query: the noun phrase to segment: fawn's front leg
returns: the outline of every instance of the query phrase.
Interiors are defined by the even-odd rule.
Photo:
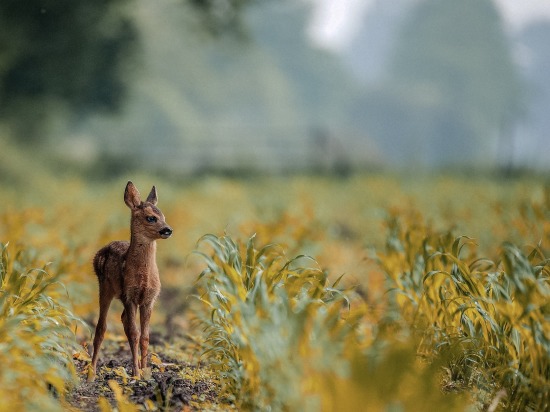
[[[133,376],[139,379],[140,375],[140,364],[138,358],[138,349],[139,331],[137,327],[136,322],[137,305],[131,302],[124,302],[124,308],[121,319],[123,324],[125,333],[127,337],[130,347],[132,355],[132,360]]]
[[[140,339],[141,361],[141,367],[146,369],[147,365],[147,360],[149,340],[149,325],[152,312],[152,304],[148,305],[144,305],[140,306],[140,318],[141,334]]]

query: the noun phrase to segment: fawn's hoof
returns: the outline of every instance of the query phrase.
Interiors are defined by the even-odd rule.
[[[95,370],[91,367],[88,368],[87,377],[87,381],[89,382],[93,382],[95,380],[96,374]]]
[[[137,369],[136,371],[135,368],[132,372],[132,379],[137,380],[141,380],[142,376],[142,372],[141,369]]]

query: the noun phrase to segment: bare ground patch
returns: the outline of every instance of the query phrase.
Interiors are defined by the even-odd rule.
[[[131,402],[143,410],[182,411],[205,410],[229,410],[234,406],[223,398],[221,388],[215,374],[199,361],[193,362],[188,354],[195,350],[191,341],[184,339],[170,344],[157,334],[150,348],[149,363],[150,367],[138,381],[131,376],[131,356],[128,344],[123,337],[112,340],[106,339],[103,345],[98,366],[97,376],[93,382],[87,382],[87,375],[89,360],[76,356],[74,361],[81,383],[68,393],[67,400],[70,406],[85,412],[100,411],[99,400],[104,397],[114,408],[116,404],[115,394],[109,382],[114,381],[120,386],[125,397]]]

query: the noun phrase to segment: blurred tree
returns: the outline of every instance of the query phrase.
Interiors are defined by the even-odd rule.
[[[81,123],[80,136],[87,134],[100,144],[101,149],[118,155],[112,158],[119,164],[118,156],[132,152],[132,158],[166,169],[198,173],[203,170],[225,170],[256,165],[265,170],[291,167],[302,168],[314,159],[314,154],[306,153],[312,146],[316,146],[316,153],[328,152],[332,159],[340,155],[341,146],[327,145],[325,150],[315,143],[315,136],[322,134],[329,136],[332,141],[345,138],[351,93],[357,90],[335,56],[312,48],[304,30],[310,10],[306,3],[285,0],[252,2],[242,15],[246,39],[226,34],[212,38],[196,31],[203,26],[203,15],[189,11],[190,3],[182,7],[182,2],[136,0],[135,19],[141,38],[141,56],[144,66],[133,86],[122,116],[116,118],[92,117]]]
[[[347,109],[350,99],[357,90],[357,85],[351,80],[342,63],[335,55],[322,50],[313,48],[304,31],[311,13],[312,4],[303,2],[279,0],[270,4],[266,4],[262,7],[257,7],[251,15],[249,26],[254,35],[255,42],[270,54],[273,60],[271,64],[283,71],[295,96],[295,100],[303,107],[308,109],[302,116],[304,125],[318,129],[331,124],[348,122]],[[284,23],[284,30],[278,29]]]
[[[533,23],[528,26],[519,34],[518,39],[522,45],[523,59],[524,64],[523,71],[528,87],[529,92],[526,118],[519,137],[523,142],[528,141],[529,152],[523,155],[531,167],[535,162],[544,167],[548,167],[548,155],[550,151],[550,140],[547,135],[550,128],[550,118],[549,114],[550,98],[550,22],[542,20]]]
[[[191,3],[201,15],[203,23],[208,30],[215,34],[219,34],[228,32],[242,34],[244,33],[242,17],[244,8],[249,4],[260,0],[185,0]]]
[[[77,0],[3,0],[0,4],[0,121],[7,122],[13,127],[15,133],[21,141],[31,142],[41,135],[38,130],[53,111],[68,111],[79,116],[95,110],[113,111],[120,108],[124,95],[124,67],[136,44],[137,34],[131,20],[124,11],[126,0],[105,0],[99,1]]]
[[[139,41],[139,34],[131,11],[136,2],[131,0],[3,0],[0,4],[0,122],[9,126],[20,142],[31,143],[47,134],[49,121],[57,114],[64,116],[70,115],[79,119],[94,112],[115,113],[122,107],[134,64]],[[240,17],[243,7],[254,0],[185,0],[203,19],[203,27],[215,33],[240,30]]]
[[[363,18],[357,34],[348,49],[344,50],[346,59],[356,76],[365,83],[378,81],[386,69],[387,63],[398,33],[395,27],[400,27],[415,2],[410,0],[372,0],[369,11]]]
[[[451,163],[473,163],[483,159],[494,163],[494,154],[488,155],[488,150],[497,140],[499,134],[512,127],[520,114],[521,86],[519,75],[511,56],[509,44],[503,31],[498,13],[491,0],[424,0],[412,9],[410,17],[405,23],[396,45],[388,70],[385,84],[370,96],[367,106],[371,124],[392,158],[398,147],[406,148],[396,160],[417,163],[444,165]]]

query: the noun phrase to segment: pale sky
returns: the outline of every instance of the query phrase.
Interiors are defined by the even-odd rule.
[[[310,26],[309,33],[317,44],[332,49],[338,49],[345,45],[352,39],[362,20],[365,13],[367,13],[375,0],[308,0],[317,5]],[[506,23],[512,29],[516,29],[533,20],[543,18],[550,19],[550,0],[495,0],[499,7]]]
[[[368,10],[373,0],[311,0],[315,5],[315,9],[310,26],[309,33],[313,40],[320,45],[332,49],[337,49],[347,44],[353,37],[364,15]]]

